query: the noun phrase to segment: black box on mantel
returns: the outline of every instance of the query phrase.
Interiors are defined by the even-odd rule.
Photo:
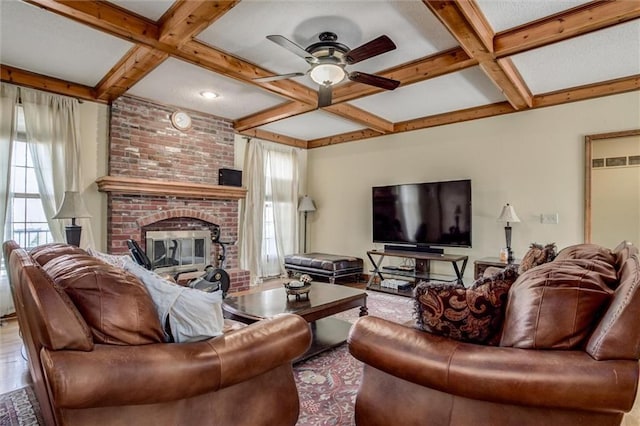
[[[233,169],[225,168],[219,168],[219,185],[231,186],[242,187],[242,171]]]

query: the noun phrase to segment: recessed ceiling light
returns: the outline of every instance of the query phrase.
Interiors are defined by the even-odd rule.
[[[218,94],[211,91],[204,91],[200,93],[202,97],[206,98],[207,99],[213,99],[218,97],[219,96]]]

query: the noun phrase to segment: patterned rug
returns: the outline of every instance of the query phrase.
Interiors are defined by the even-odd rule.
[[[0,395],[0,426],[34,426],[45,425],[41,417],[38,403],[31,387],[28,386],[17,390]]]
[[[348,353],[347,345],[343,344],[337,348],[323,353],[294,366],[294,372],[299,393],[301,406],[299,420],[296,426],[347,426],[354,425],[353,414],[356,393],[360,382],[362,364]],[[35,426],[44,425],[39,409],[39,404],[30,386],[0,395],[0,426]],[[378,292],[368,292],[367,305],[369,314],[401,323],[411,320],[413,315],[413,306],[412,299]],[[358,318],[359,308],[335,315],[335,317],[351,322]]]
[[[350,426],[355,424],[353,419],[355,398],[359,386],[362,369],[362,363],[350,355],[346,344],[326,352],[294,366],[294,372],[299,393],[300,403],[300,415],[297,426]],[[380,317],[399,323],[407,322],[413,318],[413,299],[372,291],[368,292],[367,304],[369,315]],[[354,309],[334,316],[338,318],[353,322],[358,318],[359,309]]]

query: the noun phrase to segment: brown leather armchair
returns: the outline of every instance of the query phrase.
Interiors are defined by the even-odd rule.
[[[355,415],[357,424],[371,426],[396,424],[413,425],[619,425],[625,413],[632,409],[638,387],[640,348],[640,265],[637,248],[627,247],[617,253],[618,280],[611,301],[581,347],[568,350],[545,350],[490,346],[462,342],[370,316],[361,318],[352,327],[348,342],[351,354],[364,363],[363,379],[356,398]],[[540,317],[538,327],[556,327],[554,316]]]
[[[310,344],[311,336],[308,324],[301,317],[287,314],[253,324],[211,339],[193,343],[104,344],[95,342],[96,336],[76,306],[31,255],[12,242],[5,242],[4,247],[20,328],[27,351],[30,371],[34,382],[34,389],[47,425],[213,425],[294,425],[298,419],[299,401],[292,369],[292,360],[304,353]],[[78,271],[95,266],[85,259],[76,266]],[[62,252],[75,251],[67,246]],[[106,280],[101,283],[106,287],[111,283]],[[123,311],[124,316],[133,314]],[[49,254],[56,257],[62,253]]]

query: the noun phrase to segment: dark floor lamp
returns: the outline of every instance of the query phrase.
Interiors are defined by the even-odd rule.
[[[65,227],[67,243],[79,247],[81,237],[82,227],[75,223],[76,218],[90,218],[91,216],[87,210],[81,197],[79,192],[75,191],[65,191],[62,203],[57,213],[53,217],[53,219],[72,219],[71,224]]]
[[[510,222],[516,223],[520,221],[514,209],[511,205],[507,203],[503,208],[498,220],[502,222],[506,222],[505,230],[506,246],[508,256],[506,261],[509,263],[513,262],[514,258],[512,249],[511,248],[511,229]]]
[[[306,254],[307,248],[307,216],[308,212],[312,212],[316,210],[315,205],[313,201],[309,196],[305,195],[300,201],[298,210],[301,212],[304,212],[304,251]]]

